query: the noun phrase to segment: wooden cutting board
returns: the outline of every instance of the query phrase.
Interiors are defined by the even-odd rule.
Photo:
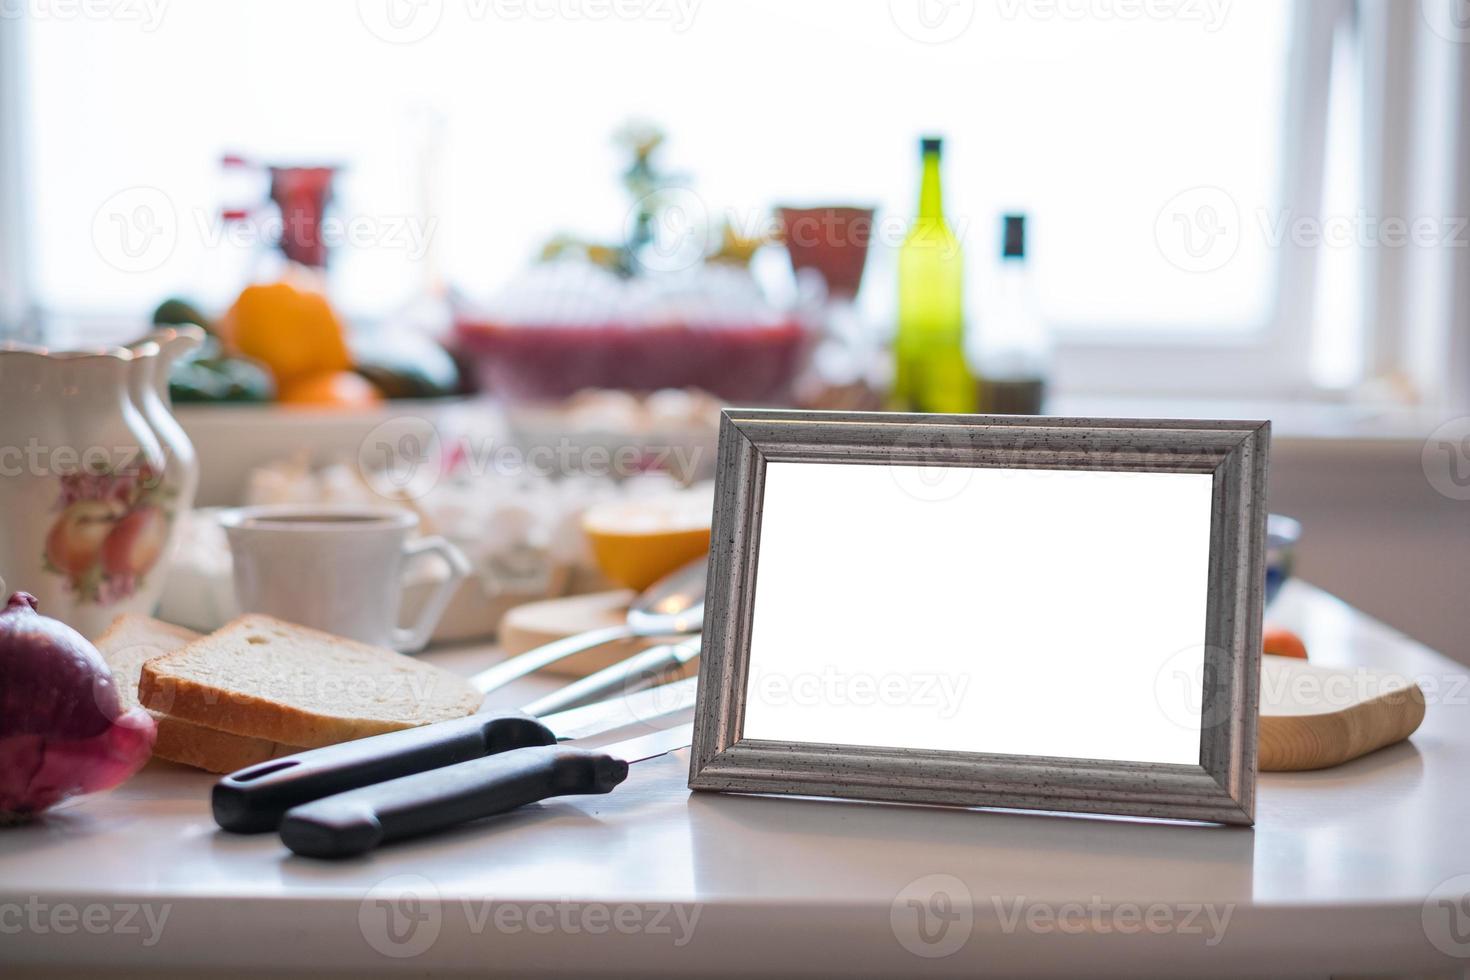
[[[1262,660],[1258,766],[1261,771],[1296,771],[1332,767],[1406,738],[1416,730],[1425,715],[1425,699],[1419,686],[1403,676],[1379,671],[1323,667],[1299,659],[1267,655]]]
[[[628,607],[636,595],[632,590],[614,590],[532,602],[517,606],[506,613],[499,625],[500,644],[507,656],[513,656],[535,647],[578,633],[625,623]],[[642,650],[672,639],[668,637],[649,637],[618,641],[575,655],[546,668],[546,672],[566,676],[581,677],[621,661]]]

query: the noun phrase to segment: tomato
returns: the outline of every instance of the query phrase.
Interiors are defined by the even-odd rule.
[[[1267,654],[1297,658],[1307,660],[1308,656],[1306,645],[1299,635],[1290,630],[1279,627],[1267,627],[1263,633],[1263,652]]]

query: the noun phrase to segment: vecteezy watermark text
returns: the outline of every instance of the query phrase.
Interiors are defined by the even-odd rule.
[[[460,0],[464,18],[473,23],[608,21],[666,23],[675,34],[685,33],[693,24],[701,0]],[[428,38],[438,30],[444,18],[446,0],[357,0],[358,17],[368,32],[382,41],[394,44],[412,44]]]
[[[148,33],[155,32],[162,22],[169,0],[0,0],[0,20],[19,19],[66,22],[83,21],[116,21],[126,23],[136,23],[141,31]]]
[[[1050,902],[1029,901],[1023,897],[1004,899],[997,896],[991,900],[1002,932],[1008,934],[1020,931],[1044,935],[1170,934],[1202,936],[1205,947],[1214,947],[1223,940],[1234,910],[1232,903],[1161,903],[1112,902],[1095,895],[1084,901]]]
[[[95,935],[139,936],[142,947],[151,948],[160,941],[172,910],[171,903],[103,902],[83,903],[51,902],[32,895],[23,901],[0,902],[0,935],[13,936],[24,934],[43,935],[72,935],[79,932]]]
[[[830,665],[820,671],[798,672],[759,670],[751,680],[748,697],[770,706],[834,706],[843,705],[859,707],[895,706],[927,708],[938,718],[954,718],[958,713],[969,686],[970,675],[917,672],[897,672],[882,674],[849,671]]]
[[[378,952],[393,959],[420,956],[436,943],[448,915],[461,917],[468,933],[478,936],[490,932],[506,935],[641,935],[666,939],[673,948],[682,948],[692,941],[704,908],[699,903],[573,901],[504,902],[487,899],[444,900],[436,885],[421,875],[406,874],[384,879],[372,888],[360,903],[357,923],[365,941]]]
[[[1470,217],[1459,215],[1418,214],[1414,215],[1375,214],[1364,209],[1349,213],[1309,214],[1286,208],[1257,208],[1244,212],[1233,195],[1220,186],[1203,185],[1178,192],[1166,201],[1155,218],[1155,242],[1166,261],[1186,272],[1202,273],[1220,270],[1232,261],[1244,242],[1251,241],[1272,251],[1284,248],[1434,249],[1470,247]]]
[[[1022,17],[1039,20],[1084,21],[1180,21],[1200,24],[1206,33],[1213,33],[1223,26],[1231,5],[1231,0],[996,0],[1001,17],[1007,20],[1014,20]]]
[[[207,707],[255,702],[263,698],[277,701],[298,702],[305,700],[316,703],[431,702],[435,693],[442,690],[447,681],[437,674],[395,672],[391,673],[356,673],[344,676],[304,672],[272,676],[263,680],[248,694],[207,689],[198,694],[200,702]],[[146,689],[146,707],[167,713],[173,710],[176,687],[169,683],[161,682]],[[266,636],[248,633],[245,638],[248,644],[266,644],[270,640]],[[131,647],[136,651],[145,647]]]
[[[453,437],[443,434],[430,420],[417,416],[399,416],[378,425],[364,437],[358,451],[358,469],[363,478],[378,494],[395,499],[416,499],[430,492],[449,471],[464,477],[505,476],[583,476],[625,478],[652,472],[666,472],[680,481],[695,477],[704,458],[704,447],[683,445],[627,444],[612,446],[596,442],[580,443],[563,436],[552,442],[521,444],[491,438]]]
[[[1072,901],[1042,901],[1020,896],[991,895],[988,899],[995,923],[1003,934],[1028,933],[1039,935],[1171,935],[1201,936],[1204,945],[1211,949],[1224,940],[1235,908],[1234,903],[1113,901],[1098,895]],[[923,876],[908,883],[896,894],[890,905],[890,925],[896,941],[911,954],[928,959],[948,957],[963,949],[973,934],[977,912],[985,906],[977,904],[968,885],[952,874],[937,873]]]
[[[137,446],[51,446],[32,436],[24,446],[0,446],[0,479],[27,476],[51,476],[76,473],[93,473],[117,476],[158,476]]]
[[[171,196],[155,186],[137,185],[117,191],[99,205],[92,219],[92,241],[99,258],[112,267],[124,273],[148,273],[163,267],[173,256],[183,238],[207,250],[226,248],[242,249],[261,244],[275,245],[287,234],[299,246],[399,252],[409,261],[421,261],[429,253],[439,218],[420,214],[331,210],[324,214],[273,211],[225,221],[216,211],[198,207],[180,208]]]

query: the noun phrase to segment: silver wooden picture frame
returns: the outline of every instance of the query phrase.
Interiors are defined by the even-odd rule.
[[[728,409],[721,418],[702,657],[689,782],[692,790],[797,795],[925,804],[1083,812],[1249,825],[1253,823],[1266,518],[1265,491],[1270,423],[1262,421],[1161,420],[897,414]],[[986,468],[1191,473],[1211,475],[1208,574],[1198,764],[1117,761],[746,738],[744,729],[767,466],[776,462],[882,464]]]

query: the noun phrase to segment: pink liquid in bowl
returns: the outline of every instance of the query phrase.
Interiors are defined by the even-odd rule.
[[[503,325],[464,316],[455,325],[456,342],[473,363],[483,391],[515,401],[563,398],[590,387],[642,391],[695,386],[729,402],[775,404],[789,401],[791,386],[806,362],[811,346],[810,332],[791,319],[756,326],[667,324],[628,326],[612,323],[581,325]]]

